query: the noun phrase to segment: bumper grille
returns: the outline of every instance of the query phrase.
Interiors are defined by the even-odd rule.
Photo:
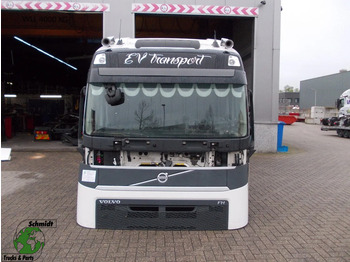
[[[96,205],[96,228],[105,229],[134,229],[157,230],[225,230],[228,226],[228,201],[181,201],[137,200],[121,200],[119,204],[102,204],[103,201],[97,200]]]

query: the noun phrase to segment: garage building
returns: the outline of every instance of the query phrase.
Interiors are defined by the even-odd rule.
[[[336,101],[340,96],[343,92],[350,88],[350,71],[343,71],[336,74],[328,75],[310,79],[304,80],[300,82],[300,109],[309,109],[313,106],[322,106],[327,107],[336,108]]]

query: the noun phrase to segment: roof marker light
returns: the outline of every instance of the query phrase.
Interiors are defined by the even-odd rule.
[[[56,60],[61,63],[62,63],[71,68],[75,70],[79,70],[77,68],[71,65],[56,57],[35,46],[31,44],[16,36],[14,36],[15,39],[29,46],[46,55]]]
[[[106,47],[108,47],[115,44],[115,40],[114,36],[110,37],[106,37],[101,40],[101,44]]]
[[[234,42],[232,40],[224,38],[222,38],[221,41],[221,46],[223,46],[227,49],[232,48],[234,46]]]

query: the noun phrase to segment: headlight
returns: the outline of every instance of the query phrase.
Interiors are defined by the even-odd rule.
[[[236,56],[230,55],[228,58],[228,66],[233,66],[237,67],[241,66],[239,58]]]
[[[98,54],[96,55],[94,60],[94,64],[106,64],[106,56],[103,52],[102,54]]]

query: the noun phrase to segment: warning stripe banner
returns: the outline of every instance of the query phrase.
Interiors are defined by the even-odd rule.
[[[144,3],[132,3],[132,12],[137,13],[153,13],[180,14],[199,15],[203,14],[204,15],[216,15],[239,16],[249,16],[254,17],[258,16],[259,12],[259,8],[255,7],[242,7],[230,6],[200,5],[196,5],[174,4],[166,4]]]
[[[1,1],[1,10],[31,10],[54,11],[68,11],[91,12],[105,12],[110,11],[110,5],[103,3],[88,3],[66,2],[58,2],[28,1]]]

